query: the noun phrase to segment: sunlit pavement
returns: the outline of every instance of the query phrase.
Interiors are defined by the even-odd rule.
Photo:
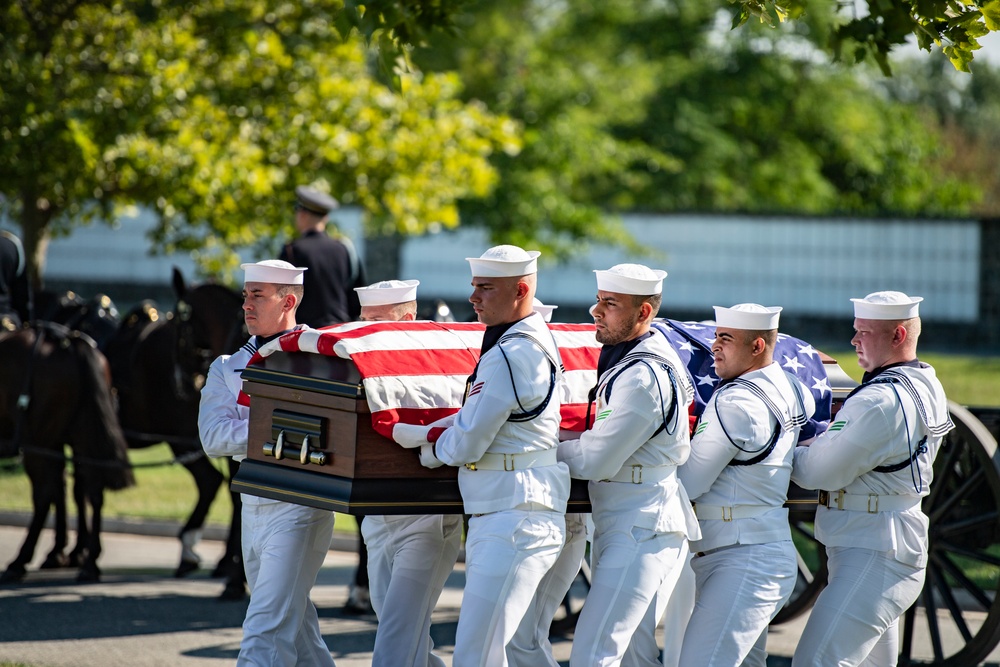
[[[233,664],[237,655],[246,602],[220,602],[217,598],[224,584],[207,576],[224,549],[221,541],[204,540],[199,548],[205,568],[185,579],[171,578],[179,557],[179,542],[172,537],[106,532],[103,539],[102,582],[95,584],[77,584],[73,570],[38,571],[37,567],[52,544],[51,531],[45,530],[24,583],[0,587],[0,659],[41,667],[80,667],[128,664],[136,667]],[[328,555],[311,596],[319,610],[322,633],[339,667],[370,666],[376,623],[374,616],[350,616],[341,611],[357,561],[348,540],[340,538]],[[433,636],[441,657],[450,665],[465,569],[460,562],[450,579],[434,614]],[[769,667],[787,667],[807,614],[792,622],[772,629],[768,637]],[[0,562],[4,567],[15,556],[26,531],[20,527],[0,526]],[[571,644],[570,637],[553,637],[555,658],[567,665]]]

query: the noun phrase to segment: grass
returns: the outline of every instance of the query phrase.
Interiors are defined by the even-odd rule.
[[[178,528],[194,506],[195,498],[194,482],[188,472],[178,465],[136,468],[137,484],[134,488],[106,495],[105,516],[110,517],[178,521]],[[928,354],[920,357],[935,367],[950,399],[965,405],[986,406],[1000,406],[1000,357],[982,357]],[[22,468],[0,468],[0,511],[31,511],[30,486]],[[166,444],[130,452],[130,458],[135,465],[169,461],[172,455]],[[230,498],[223,487],[211,509],[208,520],[211,524],[228,525],[231,508]],[[859,381],[863,371],[857,366],[855,353],[849,349],[823,350],[838,360],[845,372]],[[336,530],[356,532],[356,524],[351,516],[337,514]]]
[[[949,399],[966,406],[991,406],[1000,407],[1000,357],[946,355],[944,354],[920,353],[920,359],[934,367]],[[837,360],[843,370],[851,377],[860,382],[864,370],[857,365],[857,357],[852,349],[834,350],[823,350]]]
[[[129,489],[105,494],[104,516],[110,518],[122,518],[177,521],[179,528],[193,509],[196,501],[196,488],[190,473],[180,465],[135,468],[136,486]],[[21,467],[2,466],[0,470],[0,511],[32,511],[29,480]],[[172,461],[172,453],[166,444],[129,451],[130,460],[136,467]],[[209,512],[208,523],[229,526],[232,504],[227,489],[227,485],[223,483]],[[352,517],[337,514],[336,530],[356,532],[356,525]],[[216,466],[222,471],[222,461],[215,461]],[[75,511],[71,507],[70,515],[75,518]]]

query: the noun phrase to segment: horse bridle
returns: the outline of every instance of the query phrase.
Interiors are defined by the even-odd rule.
[[[210,365],[219,352],[200,345],[196,339],[194,327],[191,322],[194,310],[192,306],[182,298],[179,298],[176,305],[177,329],[177,358],[175,362],[175,387],[179,396],[187,398],[198,392]],[[245,325],[238,321],[232,321],[222,351],[234,350],[239,342]],[[193,369],[186,368],[181,359],[196,359]]]

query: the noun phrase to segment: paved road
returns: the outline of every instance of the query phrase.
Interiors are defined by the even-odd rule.
[[[77,585],[72,571],[39,571],[35,569],[51,543],[51,532],[46,530],[26,581],[18,586],[0,587],[0,660],[20,662],[35,667],[103,667],[126,664],[137,667],[219,666],[234,663],[237,654],[246,602],[219,602],[216,598],[223,584],[202,572],[182,580],[170,577],[179,557],[179,542],[172,537],[105,532],[102,560],[103,580],[96,584]],[[338,540],[328,554],[312,596],[320,612],[321,629],[339,667],[368,667],[376,624],[374,616],[347,616],[341,610],[357,559],[348,541]],[[442,656],[449,665],[464,580],[464,566],[457,565],[434,615],[433,636]],[[769,667],[786,667],[806,617],[771,630],[768,640]],[[12,560],[23,538],[24,528],[0,525],[0,565]],[[222,542],[207,540],[198,548],[207,563],[214,563],[222,553]],[[566,666],[572,638],[553,638],[556,658]]]

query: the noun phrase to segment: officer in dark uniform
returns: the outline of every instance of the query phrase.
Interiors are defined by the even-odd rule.
[[[333,238],[326,231],[328,213],[340,206],[334,198],[313,188],[298,186],[296,192],[295,224],[300,236],[284,246],[279,258],[294,265],[309,268],[305,274],[304,297],[297,313],[298,321],[315,328],[355,320],[360,316],[360,305],[354,288],[367,285],[364,269],[350,240],[345,237]]]
[[[22,323],[32,319],[32,297],[27,268],[26,255],[19,238],[12,233],[5,230],[0,230],[0,330],[13,330],[19,328]]]

